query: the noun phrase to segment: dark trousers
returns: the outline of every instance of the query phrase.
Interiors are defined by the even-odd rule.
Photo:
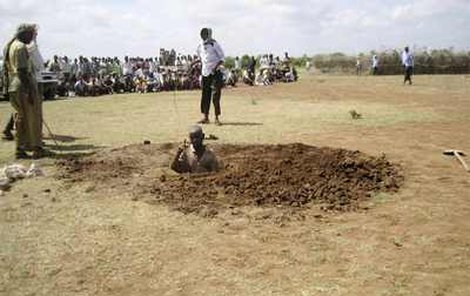
[[[11,133],[11,132],[14,128],[14,114],[11,114],[10,118],[6,126],[5,127],[3,132],[6,133]]]
[[[404,75],[405,75],[404,79],[404,83],[406,83],[406,81],[409,81],[409,84],[412,84],[411,77],[413,72],[413,68],[412,66],[408,66],[406,67],[405,67],[404,71],[405,71]]]
[[[218,116],[221,114],[220,102],[221,96],[221,89],[223,85],[223,79],[221,71],[216,71],[216,72],[206,77],[202,76],[202,92],[200,108],[201,106],[201,113],[208,117],[210,108],[211,98],[213,103],[215,111],[215,115]]]

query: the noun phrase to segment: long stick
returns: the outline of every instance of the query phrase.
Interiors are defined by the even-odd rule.
[[[470,169],[463,159],[456,150],[455,152],[454,150],[454,155],[459,161],[467,172],[470,172]]]
[[[42,119],[42,121],[44,125],[48,131],[49,134],[57,148],[59,149],[60,147],[54,135],[48,125],[44,119]]]

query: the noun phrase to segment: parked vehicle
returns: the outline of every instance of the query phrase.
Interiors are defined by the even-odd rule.
[[[56,73],[48,71],[42,71],[40,77],[37,82],[40,90],[42,90],[42,93],[44,100],[49,100],[54,99],[56,94],[59,81]],[[4,82],[3,77],[3,61],[4,60],[0,59],[0,101],[5,100],[3,93]]]

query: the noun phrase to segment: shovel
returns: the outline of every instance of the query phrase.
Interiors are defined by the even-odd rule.
[[[470,169],[464,160],[461,156],[465,156],[465,153],[462,151],[458,150],[454,150],[450,149],[452,150],[446,150],[442,153],[445,155],[452,155],[456,157],[460,162],[464,168],[467,172],[470,172]]]

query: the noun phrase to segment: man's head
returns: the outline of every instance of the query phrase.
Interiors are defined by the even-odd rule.
[[[205,136],[201,127],[197,125],[193,125],[195,126],[191,126],[189,130],[189,138],[190,142],[196,150],[197,150],[203,147],[203,143],[204,137]]]
[[[407,46],[404,48],[405,52],[408,52],[409,51],[409,47]]]
[[[26,44],[29,44],[34,38],[37,32],[37,26],[34,24],[28,24],[25,23],[21,24],[17,27],[16,36],[17,39]]]
[[[210,28],[203,28],[202,30],[201,28],[200,35],[202,40],[205,41],[211,38],[212,32]]]

